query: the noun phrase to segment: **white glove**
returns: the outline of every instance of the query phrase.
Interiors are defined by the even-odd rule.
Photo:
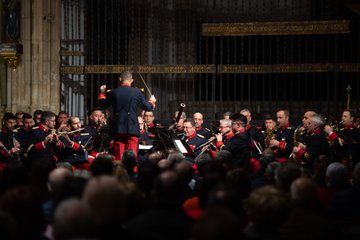
[[[156,101],[156,99],[154,95],[151,95],[149,99],[149,101],[155,103]]]

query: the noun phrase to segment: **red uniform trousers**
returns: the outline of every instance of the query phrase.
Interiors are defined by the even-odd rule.
[[[120,160],[122,159],[122,155],[125,150],[133,150],[137,159],[138,155],[138,147],[139,137],[135,135],[123,134],[116,134],[114,137],[114,150],[115,160]]]

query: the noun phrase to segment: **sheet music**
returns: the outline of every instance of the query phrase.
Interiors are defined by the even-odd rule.
[[[188,152],[182,143],[181,140],[174,140],[174,142],[176,146],[181,153],[188,153]]]
[[[139,150],[149,150],[154,146],[152,145],[145,145],[139,144]]]

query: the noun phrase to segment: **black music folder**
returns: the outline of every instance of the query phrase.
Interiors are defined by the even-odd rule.
[[[179,151],[184,154],[191,154],[192,150],[190,146],[183,140],[174,139],[171,132],[166,128],[148,128],[148,131],[154,134],[155,136],[153,143],[152,151],[162,151],[164,150],[175,149]]]

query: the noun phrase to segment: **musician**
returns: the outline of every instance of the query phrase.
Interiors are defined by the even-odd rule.
[[[179,111],[177,111],[174,113],[173,122],[171,126],[170,126],[169,130],[174,130],[174,137],[177,138],[181,139],[184,135],[185,134],[184,131],[183,124],[187,117],[185,112],[181,112],[181,114],[179,118],[178,122],[176,122],[177,116],[178,118]]]
[[[23,124],[18,130],[18,138],[20,143],[21,149],[21,155],[22,159],[23,159],[27,158],[23,155],[31,144],[31,129],[33,125],[33,119],[32,115],[28,113],[24,113],[22,117],[23,123]]]
[[[223,137],[223,141],[225,145],[229,139],[233,136],[234,136],[234,132],[232,130],[232,120],[230,119],[222,119],[220,120],[219,121],[219,135],[220,133]]]
[[[160,125],[162,124],[156,123],[153,111],[144,111],[143,118],[145,125],[146,128],[160,128],[164,126]]]
[[[34,125],[36,126],[40,123],[41,119],[41,115],[43,111],[39,109],[38,109],[34,111],[33,115]]]
[[[293,150],[294,144],[294,135],[295,127],[290,124],[289,119],[290,115],[289,111],[285,110],[279,110],[276,114],[278,126],[277,134],[275,139],[270,140],[270,144],[269,145],[270,147],[275,149],[274,152],[276,157],[279,162],[283,162],[287,161],[291,154]]]
[[[86,132],[90,134],[90,135],[94,137],[94,136],[98,135],[101,129],[104,124],[103,109],[101,108],[97,108],[97,107],[93,109],[92,109],[90,114],[89,117],[89,124],[86,126],[85,127],[84,132]]]
[[[232,112],[226,112],[224,113],[223,114],[223,119],[230,119],[230,118],[232,114]]]
[[[220,150],[226,150],[232,153],[232,157],[233,161],[235,167],[240,167],[246,169],[244,170],[249,170],[250,164],[251,150],[250,145],[251,141],[249,136],[246,130],[247,121],[246,117],[241,114],[233,114],[231,118],[232,122],[232,126],[231,130],[235,134],[224,143],[221,133],[216,135],[217,141],[215,145]]]
[[[56,119],[56,129],[59,131],[65,131],[70,129],[70,127],[68,123],[69,121],[69,114],[65,111],[60,111],[57,116]]]
[[[299,146],[294,146],[293,151],[296,155],[296,159],[303,165],[312,168],[315,159],[320,155],[330,155],[330,146],[323,132],[324,121],[322,117],[318,115],[314,115],[308,119],[308,124],[306,128],[307,132],[307,136],[305,140],[305,144],[300,143]]]
[[[199,112],[197,112],[193,114],[193,119],[195,123],[196,128],[196,132],[202,136],[203,136],[207,139],[209,139],[211,137],[211,133],[210,129],[203,127],[203,114]]]
[[[61,150],[65,147],[63,142],[60,140],[58,135],[55,130],[56,122],[56,114],[50,111],[43,111],[41,115],[41,119],[39,125],[32,128],[31,131],[31,141],[32,145],[29,147],[28,152],[29,158],[35,159],[36,158],[50,158],[57,161],[61,153]]]
[[[241,114],[246,117],[247,121],[246,130],[250,137],[251,143],[251,160],[252,168],[257,168],[259,165],[259,160],[261,156],[262,152],[265,147],[264,135],[261,132],[261,127],[259,128],[252,124],[251,125],[252,118],[250,110],[245,108],[240,111],[240,115]]]
[[[19,111],[15,113],[16,118],[16,122],[17,122],[15,127],[14,129],[20,128],[23,124],[23,120],[22,119],[24,113],[23,111]]]
[[[68,124],[70,128],[69,134],[64,132],[60,137],[65,146],[63,152],[61,162],[68,162],[76,168],[84,168],[89,169],[88,155],[86,149],[87,144],[90,140],[90,134],[85,132],[81,132],[81,122],[79,117],[73,116],[68,119]]]
[[[9,161],[13,160],[18,158],[18,155],[20,151],[20,145],[18,141],[17,134],[14,128],[16,124],[16,116],[12,113],[8,112],[4,114],[2,128],[0,132],[0,172],[1,172]]]
[[[113,114],[111,128],[111,133],[113,134],[115,158],[116,160],[120,160],[125,149],[132,149],[137,156],[138,152],[138,145],[140,130],[138,119],[138,110],[141,108],[147,111],[151,111],[155,108],[156,98],[152,95],[148,102],[145,98],[142,92],[138,89],[130,86],[133,82],[132,72],[126,71],[121,73],[119,77],[120,82],[120,86],[106,94],[106,86],[104,85],[100,87],[99,104],[103,107],[108,107],[112,106]]]
[[[270,140],[275,139],[276,139],[277,129],[276,121],[272,115],[268,114],[264,116],[264,129],[262,132],[264,136],[265,140],[264,138],[265,146],[268,147],[269,147],[270,142]]]
[[[298,139],[295,141],[301,142],[305,142],[308,134],[307,133],[307,127],[309,124],[309,120],[314,116],[318,114],[314,111],[310,110],[304,113],[302,121],[302,125],[298,126],[297,130],[296,128],[294,135],[295,134],[297,135],[294,137]]]
[[[233,136],[234,136],[234,132],[232,130],[232,121],[229,119],[223,119],[219,120],[219,133],[214,135],[216,136],[211,138],[215,138],[214,140],[218,141],[222,141],[224,145],[226,144],[229,139]],[[217,151],[221,149],[217,149],[215,145],[215,148],[209,148],[210,151],[213,158],[215,157]]]
[[[139,143],[143,145],[152,145],[155,135],[152,133],[148,132],[145,126],[147,125],[145,123],[143,117],[139,116],[138,118],[140,130],[140,141]]]
[[[335,132],[333,128],[329,126],[325,126],[325,131],[328,135],[328,139],[335,143],[334,148],[336,148],[337,152],[340,156],[341,160],[345,163],[351,168],[356,165],[356,163],[360,162],[360,129],[353,124],[356,122],[356,116],[354,110],[346,109],[342,114],[342,124],[343,128],[338,129],[338,132]]]
[[[201,149],[199,149],[199,146],[205,143],[207,140],[205,137],[197,133],[196,130],[195,121],[192,119],[189,118],[184,121],[184,125],[185,139],[186,142],[194,152],[195,153],[188,157],[191,157],[193,160],[201,151]]]

